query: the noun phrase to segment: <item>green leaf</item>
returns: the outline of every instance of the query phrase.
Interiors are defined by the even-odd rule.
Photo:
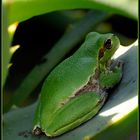
[[[136,19],[138,18],[138,1],[136,0],[131,0],[133,1],[127,0],[116,0],[118,1],[110,0],[105,0],[107,1],[101,0],[38,0],[17,0],[7,1],[9,0],[5,1],[8,6],[9,4],[9,24],[13,23],[13,22],[25,20],[33,16],[43,14],[49,12],[58,10],[75,9],[79,8],[94,9],[99,9],[104,10],[109,12],[114,13],[121,15],[122,15]]]
[[[138,126],[137,128],[138,123],[137,125],[138,108],[135,109],[122,119],[116,123],[113,124],[108,127],[104,130],[102,131],[94,137],[95,136],[91,137],[91,140],[101,140],[110,138],[108,139],[110,140],[129,140],[131,139],[136,140],[138,135],[138,130],[137,132]],[[132,126],[130,127],[127,126]]]
[[[103,130],[117,123],[122,120],[124,121],[128,118],[132,116],[136,118],[136,115],[135,110],[138,106],[138,94],[137,96],[138,90],[137,84],[138,78],[138,59],[137,55],[138,49],[138,42],[136,41],[135,43],[130,46],[126,47],[121,46],[118,50],[114,56],[114,59],[119,60],[121,60],[125,62],[123,72],[123,77],[121,82],[120,83],[113,91],[110,95],[107,102],[96,116],[87,122],[69,132],[65,133],[65,134],[55,138],[52,139],[57,140],[73,140],[71,139],[79,140],[83,139],[88,140],[94,138],[98,134],[102,132],[102,130]],[[22,140],[26,139],[33,140],[44,140],[51,139],[46,136],[37,137],[31,135],[31,131],[33,127],[33,120],[34,112],[36,107],[36,103],[34,105],[24,108],[13,110],[9,112],[4,115],[4,140],[12,140],[10,139],[18,140]],[[120,127],[121,131],[126,131],[122,129],[125,128],[129,129],[137,125],[135,125],[130,122],[126,127],[121,127],[121,124]],[[111,132],[115,135],[113,136],[121,138],[119,140],[121,140],[122,137],[121,137],[122,133],[120,133],[116,136],[114,131]],[[131,122],[136,123],[137,123],[137,120]],[[106,139],[110,139],[109,135]],[[133,113],[134,110],[134,115]]]
[[[91,11],[78,23],[73,28],[70,32],[65,33],[62,37],[56,44],[50,52],[43,57],[46,58],[47,61],[40,65],[35,66],[31,72],[27,75],[19,86],[15,91],[13,97],[13,104],[20,105],[21,105],[24,100],[31,94],[38,85],[52,69],[55,65],[59,63],[69,51],[73,49],[83,38],[93,27],[109,16],[109,15],[103,12],[95,11]]]
[[[8,68],[8,64],[11,56],[10,55],[9,49],[10,43],[10,41],[7,30],[8,25],[8,21],[7,16],[8,15],[7,6],[3,4],[2,7],[2,45],[1,43],[2,47],[2,86],[4,85],[7,74]]]
[[[8,5],[5,4],[3,0],[2,5],[2,44],[1,42],[2,48],[2,85],[3,87],[7,76],[9,64],[9,62],[13,53],[15,52],[18,47],[17,46],[13,46],[10,50],[10,46],[11,44],[10,45],[15,29],[16,31],[16,26],[18,25],[14,25],[14,30],[12,26],[12,31],[10,28],[10,31],[12,32],[8,33],[8,16],[9,14]]]

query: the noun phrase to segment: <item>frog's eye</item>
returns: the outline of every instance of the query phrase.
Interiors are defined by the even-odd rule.
[[[111,39],[107,39],[104,44],[104,48],[109,49],[111,49],[112,45],[111,47]]]

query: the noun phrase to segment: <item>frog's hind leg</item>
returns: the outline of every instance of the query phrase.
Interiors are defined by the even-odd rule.
[[[57,111],[54,114],[55,117],[52,117],[52,119],[49,125],[45,129],[46,132],[45,132],[47,136],[56,136],[62,134],[67,131],[72,129],[76,127],[90,119],[96,115],[102,107],[103,106],[106,99],[106,95],[107,95],[104,91],[102,94],[92,91],[88,91],[76,96],[74,97],[76,98],[71,98],[68,102]]]

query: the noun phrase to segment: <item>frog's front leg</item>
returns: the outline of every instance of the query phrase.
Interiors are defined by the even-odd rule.
[[[101,73],[99,79],[100,86],[103,88],[107,88],[105,89],[111,88],[115,85],[121,80],[122,76],[122,70],[124,62],[120,61],[118,63],[112,71],[108,71],[104,72]]]

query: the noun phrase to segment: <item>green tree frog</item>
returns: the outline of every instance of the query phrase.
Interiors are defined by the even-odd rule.
[[[100,34],[96,32],[90,32],[86,37],[85,41],[77,51],[71,56],[59,64],[49,75],[45,81],[42,88],[41,92],[41,96],[40,96],[38,105],[35,113],[33,133],[36,135],[38,135],[42,132],[51,137],[60,135],[76,127],[90,119],[97,114],[100,109],[104,104],[108,96],[107,89],[111,88],[115,85],[121,80],[123,63],[119,61],[111,70],[111,58],[112,56],[118,48],[120,44],[118,37],[110,33],[104,34]]]

